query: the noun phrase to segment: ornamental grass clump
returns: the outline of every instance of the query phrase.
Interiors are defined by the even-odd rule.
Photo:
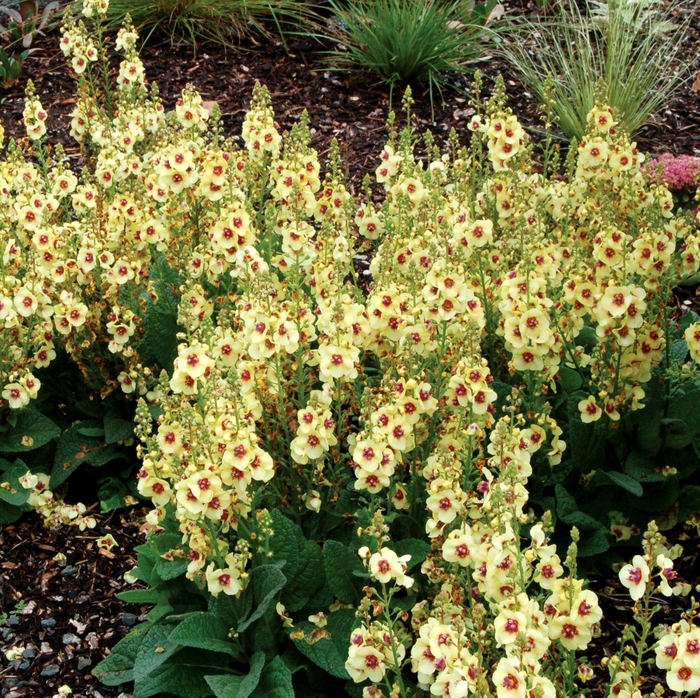
[[[652,114],[665,104],[678,85],[688,78],[687,69],[692,62],[683,58],[681,52],[688,21],[676,22],[673,10],[668,6],[634,0],[614,0],[604,3],[587,0],[582,11],[575,1],[555,3],[553,16],[536,20],[519,19],[506,30],[511,39],[499,46],[527,88],[543,103],[552,100],[558,124],[568,138],[582,138],[587,128],[587,116],[602,93],[602,98],[614,111],[616,120],[632,135],[639,130]]]
[[[148,617],[93,672],[108,686],[134,681],[134,696],[328,695],[397,696],[574,696],[594,674],[584,654],[605,619],[579,568],[594,559],[616,566],[636,605],[638,625],[626,629],[620,654],[608,660],[610,692],[638,697],[653,650],[653,595],[679,596],[690,591],[672,568],[680,549],[668,545],[650,518],[685,517],[700,507],[697,486],[682,483],[699,466],[697,409],[700,318],[691,314],[672,323],[671,289],[700,267],[700,236],[689,215],[675,215],[669,189],[642,176],[643,157],[602,103],[589,112],[587,133],[559,172],[556,153],[538,173],[526,133],[505,105],[502,81],[488,103],[475,96],[469,147],[452,134],[445,151],[410,127],[410,93],[403,99],[409,125],[398,133],[393,115],[374,176],[357,202],[346,189],[336,143],[323,170],[304,115],[289,133],[280,134],[268,92],[258,84],[242,128],[242,147],[221,135],[220,113],[206,110],[194,87],[188,87],[170,112],[146,84],[132,26],[116,37],[123,59],[113,88],[100,66],[106,47],[89,22],[67,24],[62,45],[71,64],[93,37],[98,59],[76,64],[79,92],[71,126],[86,165],[77,173],[45,141],[47,114],[30,88],[25,114],[28,140],[10,144],[0,167],[0,213],[5,226],[0,312],[1,452],[23,456],[2,464],[1,500],[20,509],[43,498],[87,456],[82,441],[96,438],[95,454],[125,438],[111,417],[61,446],[49,476],[45,456],[59,434],[45,427],[42,377],[62,359],[74,363],[95,394],[131,405],[138,445],[137,492],[154,504],[144,527],[151,531],[128,578],[147,586],[121,594],[122,600],[153,605]],[[658,628],[657,661],[672,688],[692,690],[698,680],[693,607],[670,631]],[[370,289],[358,285],[352,260],[357,247],[373,249]],[[616,543],[648,529],[637,559]]]
[[[330,38],[339,45],[330,55],[333,68],[373,74],[388,83],[392,92],[396,82],[427,83],[432,106],[434,89],[441,93],[450,73],[463,73],[470,69],[468,64],[482,55],[485,40],[493,31],[485,26],[496,3],[494,0],[469,6],[461,2],[434,0],[419,3],[412,0],[381,0],[340,2],[331,0],[330,4],[334,15]]]
[[[109,3],[108,14],[110,28],[118,28],[128,17],[147,41],[151,36],[168,38],[172,43],[187,42],[196,47],[199,42],[207,41],[233,48],[239,48],[243,39],[251,39],[255,44],[256,38],[271,39],[270,27],[274,27],[279,31],[311,31],[315,26],[316,15],[310,3],[305,0],[159,0],[155,2],[142,2],[138,0],[113,0]]]

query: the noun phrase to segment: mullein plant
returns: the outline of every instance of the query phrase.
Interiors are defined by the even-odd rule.
[[[86,167],[77,174],[45,142],[47,114],[30,88],[26,105],[27,149],[11,144],[0,167],[0,211],[7,233],[2,260],[0,364],[4,417],[27,406],[42,390],[36,374],[65,349],[102,396],[118,390],[135,400],[139,454],[138,491],[155,505],[146,522],[151,529],[166,528],[179,542],[162,559],[186,561],[185,578],[212,602],[229,601],[232,614],[252,594],[257,570],[275,560],[278,519],[293,521],[312,547],[339,523],[352,527],[349,554],[364,585],[339,675],[364,684],[363,696],[409,696],[415,684],[433,695],[572,696],[593,672],[575,653],[585,651],[603,618],[597,598],[577,573],[578,531],[566,553],[551,543],[553,515],[536,516],[528,500],[535,467],[555,473],[568,447],[553,408],[564,368],[581,381],[575,409],[580,421],[617,424],[623,415],[642,409],[652,373],[669,353],[669,290],[700,267],[699,237],[688,216],[675,216],[668,187],[647,181],[640,170],[644,159],[603,104],[590,111],[586,137],[571,150],[563,175],[534,172],[532,144],[505,102],[502,82],[485,106],[476,98],[470,147],[461,147],[455,133],[443,153],[427,135],[425,161],[414,155],[419,138],[410,125],[411,94],[403,99],[410,126],[398,133],[392,120],[374,177],[384,197],[374,197],[369,181],[359,202],[349,196],[336,144],[324,175],[305,115],[289,134],[280,134],[267,90],[257,85],[242,130],[243,148],[222,137],[219,113],[206,111],[195,88],[187,88],[168,114],[153,88],[147,89],[132,27],[123,28],[116,40],[123,57],[115,89],[102,79],[103,38],[97,33],[97,61],[90,60],[91,25],[107,8],[105,0],[85,3],[84,20],[69,20],[61,44],[80,82],[71,132],[82,148]],[[652,525],[640,557],[619,571],[639,607],[641,630],[628,630],[622,655],[612,662],[611,691],[635,693],[653,636],[651,594],[688,592],[673,574],[673,556]],[[692,613],[659,639],[657,655],[673,690],[698,688]],[[277,603],[275,623],[287,642],[306,642],[301,605]],[[332,597],[313,612],[311,643],[326,640],[334,613],[348,607]],[[352,260],[357,244],[374,248],[369,291],[361,291]],[[225,651],[247,653],[245,631],[257,617],[227,625]],[[691,376],[700,357],[700,322],[684,329],[690,359],[678,370]],[[20,482],[37,502],[50,503],[46,478],[28,471]],[[172,359],[156,366],[159,348],[148,343],[172,343]],[[173,306],[170,330],[156,312],[170,302]],[[394,526],[412,526],[411,551]]]

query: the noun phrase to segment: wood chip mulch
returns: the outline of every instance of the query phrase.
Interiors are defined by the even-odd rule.
[[[90,673],[116,643],[126,635],[136,623],[144,619],[146,608],[116,600],[116,593],[135,587],[124,580],[123,575],[136,565],[135,547],[145,541],[145,535],[138,531],[147,510],[137,507],[103,516],[93,514],[98,521],[97,528],[81,532],[75,528],[47,530],[38,514],[28,515],[15,524],[5,525],[0,532],[0,615],[0,648],[4,653],[13,648],[24,647],[21,658],[0,663],[0,693],[4,698],[51,697],[61,685],[73,688],[74,698],[110,698],[119,694],[121,690],[101,685]],[[110,551],[97,546],[97,539],[110,532],[120,545]]]

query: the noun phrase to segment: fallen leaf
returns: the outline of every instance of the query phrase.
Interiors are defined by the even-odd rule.
[[[82,635],[87,627],[87,623],[83,623],[76,619],[69,619],[69,623],[74,626],[78,635]]]
[[[495,6],[487,18],[486,17],[485,26],[492,22],[500,19],[504,16],[505,12],[504,6],[500,3],[495,5]]]
[[[700,72],[698,72],[698,74],[693,84],[690,89],[695,92],[696,92],[700,91]]]
[[[37,605],[36,601],[33,600],[28,603],[26,607],[19,612],[23,615],[29,615],[33,612]]]
[[[46,573],[41,576],[40,585],[41,591],[44,592],[48,591],[48,583],[51,579],[57,575],[57,571],[53,573]]]
[[[5,569],[17,569],[18,565],[15,563],[7,561],[3,562],[2,562],[0,566]]]

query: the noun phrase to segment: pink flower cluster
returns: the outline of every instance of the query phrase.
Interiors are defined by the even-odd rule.
[[[675,156],[671,153],[664,153],[657,158],[644,165],[643,170],[650,180],[657,184],[664,184],[672,191],[687,189],[695,189],[699,182],[700,170],[700,157],[685,155]]]

